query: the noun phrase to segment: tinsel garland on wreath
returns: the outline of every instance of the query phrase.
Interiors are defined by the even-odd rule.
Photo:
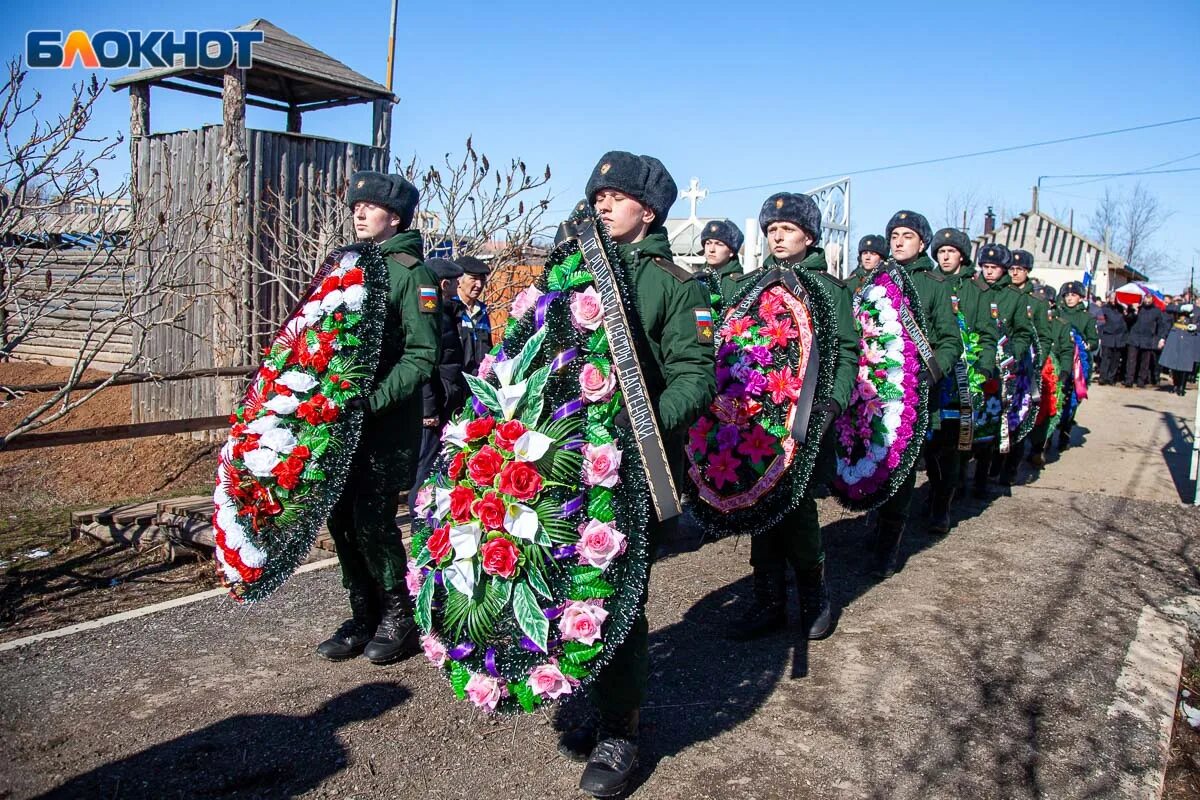
[[[1038,334],[1035,329],[1032,334],[1030,353],[1022,362],[1019,370],[1011,408],[1009,412],[1009,424],[1012,431],[1011,440],[1012,445],[1022,442],[1032,430],[1037,421],[1038,405],[1033,404],[1033,398],[1038,398],[1039,405],[1042,388],[1042,372],[1035,365],[1044,363]],[[1022,395],[1029,397],[1029,407],[1023,417],[1019,412],[1024,402]]]
[[[1089,383],[1092,365],[1092,357],[1082,336],[1076,328],[1072,327],[1071,333],[1078,359],[1081,376],[1085,386]],[[1072,391],[1070,398],[1070,410],[1073,414],[1082,401],[1077,391]]]
[[[458,698],[469,697],[477,706],[502,713],[527,712],[552,699],[576,695],[607,665],[641,613],[648,581],[650,509],[649,494],[637,446],[630,431],[614,424],[624,398],[618,386],[607,399],[588,401],[581,394],[585,370],[614,380],[605,329],[582,330],[574,323],[572,298],[594,289],[574,239],[554,247],[537,282],[517,297],[502,340],[480,369],[483,380],[471,380],[474,396],[451,421],[449,431],[467,431],[489,415],[477,395],[487,393],[480,383],[501,391],[508,363],[521,358],[538,336],[543,337],[527,370],[548,369],[548,375],[538,394],[545,411],[522,418],[530,431],[540,428],[554,439],[549,452],[534,465],[559,479],[545,481],[537,500],[538,532],[531,544],[520,543],[524,559],[510,583],[543,579],[545,592],[534,598],[538,612],[560,628],[560,635],[547,638],[545,651],[527,635],[529,604],[518,606],[517,589],[495,589],[503,581],[480,571],[481,603],[489,625],[474,624],[481,641],[471,639],[470,610],[466,625],[456,626],[447,614],[463,603],[446,586],[456,580],[440,559],[430,560],[431,539],[437,532],[436,502],[417,508],[412,547],[418,623],[426,634],[422,639],[427,657],[441,666]],[[585,486],[578,469],[581,459],[563,456],[575,472],[571,480],[554,464],[562,454],[614,443],[620,451],[619,482],[613,487]],[[596,223],[636,340],[645,339],[636,315],[636,292],[605,228],[586,206],[571,219]],[[600,568],[579,561],[587,550],[580,528],[597,523],[608,525],[624,535],[623,549]],[[561,631],[564,610],[580,602],[599,605],[605,613],[595,642],[565,641]],[[471,483],[454,461],[463,450],[452,443],[445,446],[423,491],[454,492],[464,486],[490,492]],[[549,671],[562,679],[549,694],[538,694],[533,686]],[[508,532],[492,531],[489,542],[512,538]],[[494,431],[478,441],[500,445]]]
[[[684,484],[691,499],[692,514],[706,536],[714,539],[736,534],[756,535],[770,530],[780,523],[805,497],[821,454],[820,439],[826,415],[814,411],[808,422],[806,444],[798,447],[786,472],[768,492],[748,507],[722,511],[702,499],[694,476]],[[808,270],[794,269],[781,262],[778,268],[791,270],[807,293],[818,356],[817,388],[813,398],[814,403],[831,396],[837,369],[836,355],[839,351],[839,336],[834,297],[818,276]],[[754,279],[747,279],[727,307],[736,308],[752,293],[765,294],[774,284],[760,287]],[[795,361],[797,345],[793,344],[788,352]],[[722,331],[732,321],[728,319],[721,324]],[[701,420],[710,419],[710,411]],[[724,339],[719,331],[716,340]]]
[[[315,283],[265,351],[263,362],[231,417],[233,431],[219,458],[214,519],[222,576],[234,599],[250,603],[265,598],[289,577],[310,552],[316,536],[342,492],[360,437],[364,413],[344,411],[347,401],[369,393],[378,364],[387,309],[388,281],[385,259],[376,244],[356,244],[329,254],[322,270],[336,282],[338,274],[362,270],[362,306],[353,310],[343,301],[334,304],[333,291],[344,297],[344,286],[332,287],[329,278]],[[302,447],[310,454],[298,475],[254,475],[243,457],[255,452],[264,435],[296,443],[279,463],[285,467]],[[261,564],[246,569],[238,550],[261,554]],[[249,548],[238,548],[242,539]]]
[[[916,408],[912,434],[899,459],[879,488],[867,495],[859,497],[852,494],[836,479],[831,485],[835,498],[846,508],[856,511],[869,511],[877,508],[894,495],[914,468],[930,423],[929,399],[931,388],[928,380],[923,377],[916,381]],[[929,331],[929,320],[910,275],[892,259],[872,272],[871,280],[858,291],[859,303],[884,274],[899,280],[899,287],[908,301],[911,314],[922,331]],[[919,371],[924,367],[916,360],[911,366]],[[846,409],[842,415],[850,414],[851,409]],[[911,359],[918,359],[914,353]]]

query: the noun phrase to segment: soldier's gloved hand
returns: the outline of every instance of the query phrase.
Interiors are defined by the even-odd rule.
[[[835,419],[840,416],[843,410],[838,402],[830,397],[814,404],[814,411],[820,412],[825,414],[822,424],[821,431],[821,439],[825,437],[832,425]]]
[[[360,395],[352,398],[345,403],[344,406],[348,411],[362,411],[366,413],[370,413],[370,407],[369,402],[365,397]]]

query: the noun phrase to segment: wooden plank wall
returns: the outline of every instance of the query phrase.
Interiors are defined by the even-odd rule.
[[[53,293],[52,307],[40,318],[30,334],[14,348],[14,357],[25,360],[43,360],[55,364],[72,365],[92,332],[90,348],[96,348],[100,338],[112,328],[117,328],[106,344],[96,352],[92,367],[104,370],[116,370],[128,362],[132,348],[132,334],[127,324],[120,324],[123,316],[120,311],[129,300],[130,253],[121,250],[108,252],[86,249],[52,251],[35,249],[12,248],[1,251],[0,257],[9,263],[20,262],[23,266],[13,268],[23,276],[8,296],[5,330],[0,335],[5,341],[23,326],[19,307],[42,306],[48,294]]]
[[[220,125],[194,130],[134,138],[131,154],[138,166],[137,218],[141,223],[165,213],[167,231],[136,255],[135,262],[143,269],[164,250],[190,242],[203,245],[187,263],[196,283],[214,283],[231,276],[238,282],[240,297],[234,311],[242,342],[234,364],[215,364],[211,345],[216,305],[209,299],[181,310],[184,318],[180,325],[156,330],[147,341],[146,361],[154,371],[175,372],[190,369],[251,364],[293,307],[296,294],[303,289],[325,252],[346,239],[348,214],[340,206],[350,174],[357,169],[387,170],[387,152],[373,147],[301,135],[248,129],[249,212],[246,231],[237,234],[238,246],[224,249],[215,232],[181,230],[195,221],[173,224],[176,219],[190,219],[183,211],[198,204],[225,202]],[[229,413],[229,408],[219,408],[217,379],[203,379],[136,386],[133,391],[133,422],[145,422]],[[298,231],[326,231],[319,239],[302,247]],[[244,270],[221,253],[242,252],[252,268]],[[170,306],[179,300],[169,291],[145,300]]]

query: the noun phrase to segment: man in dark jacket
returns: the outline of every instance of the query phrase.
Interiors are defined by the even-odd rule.
[[[363,653],[373,664],[387,664],[418,651],[418,629],[412,617],[411,601],[406,586],[407,555],[395,522],[400,493],[413,482],[421,437],[421,386],[432,378],[439,356],[440,317],[435,276],[423,263],[422,234],[410,228],[418,200],[418,190],[402,176],[362,171],[352,175],[346,201],[353,212],[357,239],[377,243],[386,260],[389,284],[380,355],[371,393],[354,399],[347,407],[365,412],[361,438],[342,493],[327,519],[353,615],[317,648],[318,655],[337,662]]]
[[[434,378],[422,386],[422,437],[415,481],[409,495],[409,508],[416,507],[416,492],[432,471],[433,464],[440,449],[442,429],[453,413],[461,407],[466,396],[463,375],[464,354],[459,334],[456,308],[453,298],[456,292],[456,280],[464,274],[462,268],[452,260],[435,258],[426,261],[426,265],[439,281],[442,303],[441,324],[441,353]]]
[[[1129,339],[1126,356],[1125,387],[1132,387],[1136,378],[1138,388],[1143,388],[1153,381],[1156,374],[1158,352],[1162,349],[1171,326],[1167,316],[1154,305],[1152,296],[1145,294],[1142,299],[1136,319],[1129,331]]]
[[[464,370],[471,375],[477,374],[481,362],[494,346],[488,306],[481,299],[491,271],[485,262],[472,256],[460,256],[455,260],[464,272],[458,281],[454,305],[458,322],[459,334],[464,355]]]
[[[1114,293],[1110,293],[1107,301],[1102,307],[1097,323],[1101,349],[1100,372],[1099,382],[1103,385],[1111,385],[1118,382],[1128,342],[1129,328],[1133,320],[1127,307],[1117,302]]]

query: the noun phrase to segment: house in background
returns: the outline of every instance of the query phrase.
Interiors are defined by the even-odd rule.
[[[1032,208],[996,228],[994,212],[989,208],[985,218],[983,234],[972,241],[976,263],[981,247],[997,242],[1011,249],[1024,249],[1034,254],[1034,268],[1032,278],[1057,288],[1069,281],[1085,281],[1085,274],[1090,275],[1094,284],[1092,291],[1095,296],[1104,297],[1111,291],[1130,281],[1145,281],[1147,276],[1126,264],[1125,259],[1066,224],[1039,210],[1037,191],[1035,187]]]

